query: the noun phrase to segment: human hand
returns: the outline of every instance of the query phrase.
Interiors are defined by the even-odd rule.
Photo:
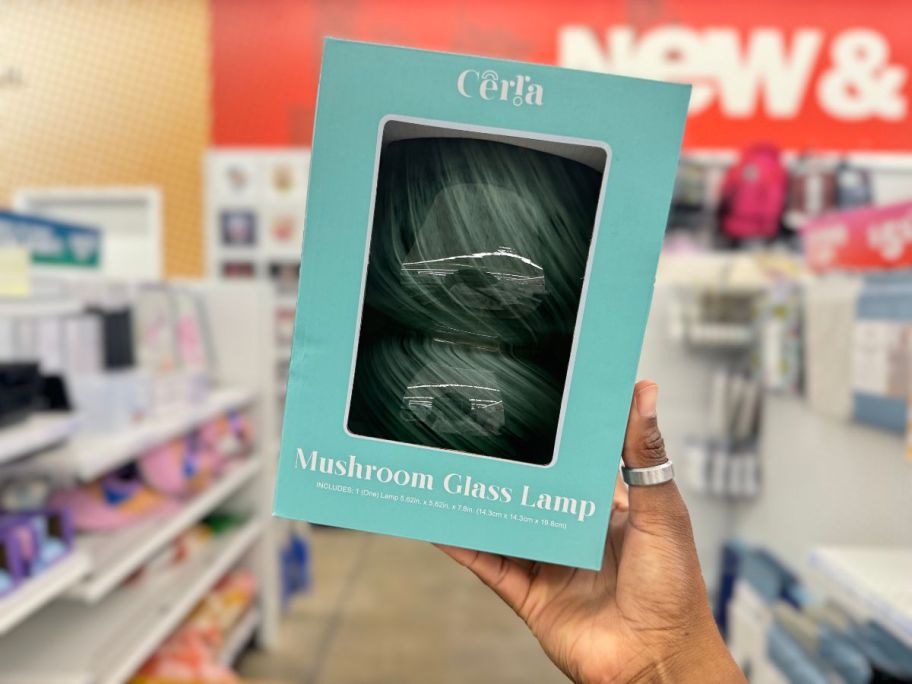
[[[526,623],[553,662],[573,681],[580,683],[662,682],[712,684],[735,684],[746,681],[728,652],[714,622],[701,573],[687,509],[674,482],[648,487],[631,487],[629,493],[621,481],[616,488],[602,568],[599,572],[500,556],[495,554],[443,546],[438,547],[470,570],[497,593]],[[644,380],[635,386],[622,455],[627,467],[655,466],[667,460],[656,417],[657,384]]]

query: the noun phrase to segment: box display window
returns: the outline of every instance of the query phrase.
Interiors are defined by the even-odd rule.
[[[584,302],[585,282],[608,157],[606,148],[573,141],[530,138],[498,132],[460,130],[419,123],[391,120],[383,124],[353,375],[346,426],[353,435],[541,465],[550,464],[557,449],[563,404],[571,372],[576,324]]]

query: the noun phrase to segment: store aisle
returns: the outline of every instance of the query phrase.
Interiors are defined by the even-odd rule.
[[[316,530],[313,538],[314,590],[296,601],[284,620],[277,648],[271,653],[251,651],[240,664],[241,675],[254,679],[291,684],[454,684],[463,682],[509,684],[565,682],[515,615],[476,579],[428,544],[419,542],[331,529]]]

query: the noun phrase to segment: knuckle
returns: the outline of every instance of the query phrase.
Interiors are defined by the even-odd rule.
[[[667,460],[664,440],[657,426],[653,425],[644,431],[641,441],[640,448],[641,455],[650,463],[657,465]]]

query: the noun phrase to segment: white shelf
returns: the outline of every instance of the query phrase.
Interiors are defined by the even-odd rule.
[[[219,663],[226,667],[231,667],[239,657],[245,647],[251,640],[261,621],[260,611],[254,607],[250,607],[228,634],[218,655]]]
[[[885,548],[875,547],[847,546],[817,548],[812,551],[809,562],[811,582],[861,622],[875,621],[912,649],[912,548],[892,547]]]
[[[56,317],[80,314],[83,307],[82,303],[77,300],[62,298],[43,298],[27,297],[22,299],[0,298],[0,318],[21,318],[26,317],[35,318]]]
[[[123,684],[176,628],[211,588],[250,548],[262,530],[262,520],[253,519],[238,530],[219,536],[186,561],[145,579],[135,586],[122,587],[98,604],[90,607],[71,602],[56,603],[0,641],[0,682],[7,684],[30,682],[97,684]]]
[[[79,551],[74,551],[37,576],[28,580],[14,591],[0,599],[0,635],[5,633],[58,596],[81,578],[89,566],[87,557]],[[4,662],[0,657],[0,663]]]
[[[687,333],[689,344],[700,347],[723,348],[736,348],[747,347],[755,341],[756,333],[750,325],[700,322],[690,324]]]
[[[141,422],[109,435],[76,437],[60,448],[45,453],[29,461],[29,465],[49,472],[68,473],[84,481],[90,481],[135,458],[143,452],[168,440],[185,434],[209,420],[230,411],[246,407],[254,401],[255,393],[245,389],[220,389],[212,392],[201,402],[174,406]]]
[[[77,420],[73,414],[60,412],[40,412],[31,415],[23,422],[0,428],[0,463],[4,463],[53,446],[67,439],[76,430]]]
[[[90,535],[78,538],[76,547],[86,554],[90,563],[90,570],[84,578],[67,592],[68,597],[91,603],[97,602],[117,587],[136,570],[179,535],[208,514],[257,474],[262,462],[258,456],[254,455],[230,467],[213,485],[189,500],[178,510],[164,517],[154,517],[137,525],[132,525],[114,533]]]

